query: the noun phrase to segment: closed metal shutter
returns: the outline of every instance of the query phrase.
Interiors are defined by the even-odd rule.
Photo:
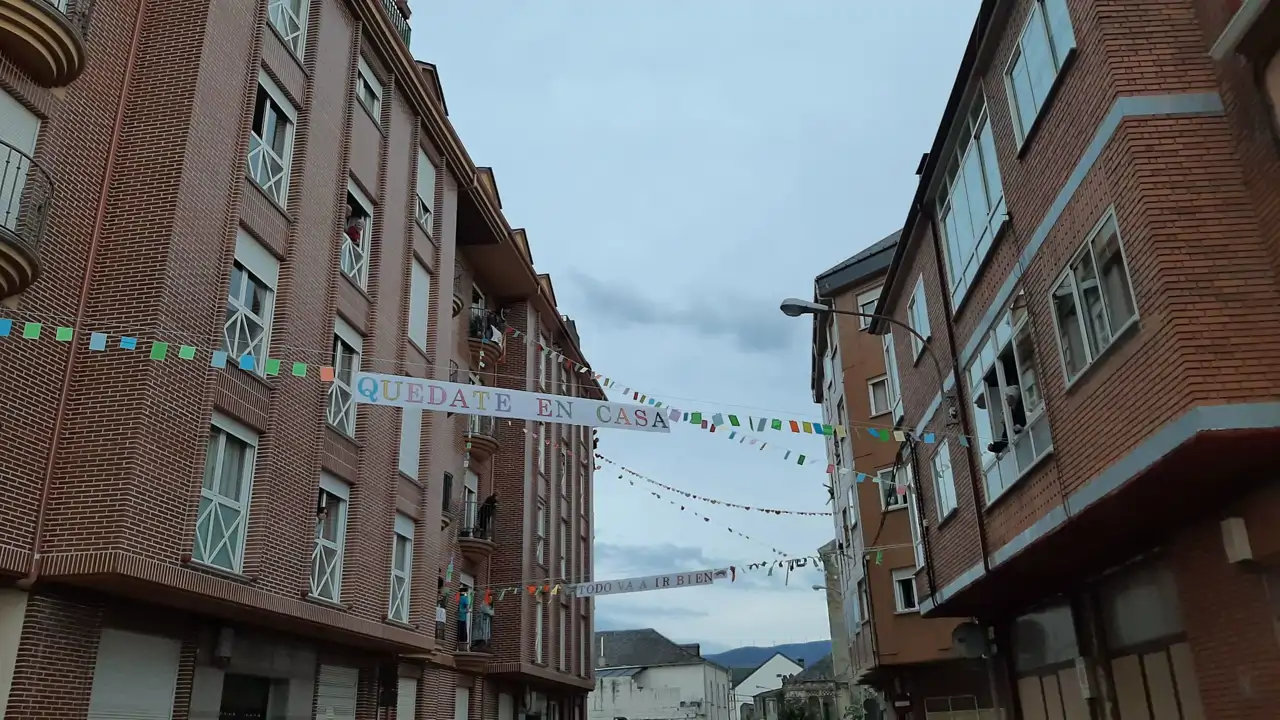
[[[399,681],[397,696],[396,720],[416,720],[416,698],[418,683],[416,679],[401,677]]]
[[[358,673],[358,669],[335,666],[322,665],[319,669],[316,685],[316,720],[355,720]]]
[[[181,647],[179,640],[104,628],[101,635],[91,692],[88,720],[171,720]]]

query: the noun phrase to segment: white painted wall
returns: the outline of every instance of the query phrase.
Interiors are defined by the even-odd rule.
[[[803,670],[801,666],[782,655],[776,654],[757,669],[740,684],[734,691],[735,698],[734,707],[738,707],[744,703],[753,704],[754,696],[763,692],[777,689],[782,686],[782,677],[799,673]]]
[[[620,717],[629,720],[735,720],[736,716],[729,701],[731,690],[729,672],[706,662],[686,665],[664,666],[648,668],[630,677],[597,677],[596,686],[588,696],[588,720],[613,720]]]

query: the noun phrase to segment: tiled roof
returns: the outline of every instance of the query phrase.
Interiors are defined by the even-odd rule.
[[[596,656],[596,668],[604,668],[684,664],[708,661],[683,649],[676,643],[652,629],[605,631],[596,632],[593,651]],[[601,657],[602,641],[603,639],[603,657]]]

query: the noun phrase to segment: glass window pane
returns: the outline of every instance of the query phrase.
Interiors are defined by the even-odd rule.
[[[239,502],[244,478],[244,473],[247,449],[244,443],[228,436],[224,445],[221,469],[221,478],[217,492],[228,499]]]
[[[1021,48],[1034,95],[1028,99],[1032,101],[1037,112],[1043,105],[1050,87],[1056,76],[1056,66],[1050,46],[1046,28],[1039,4],[1034,4],[1029,22],[1021,40]]]
[[[1075,47],[1075,39],[1066,0],[1044,0],[1048,29],[1052,39],[1056,67],[1061,68],[1068,52]]]
[[[223,433],[217,429],[213,429],[210,434],[208,441],[203,478],[203,489],[211,491],[215,490],[215,477],[221,440]]]
[[[1053,306],[1059,332],[1060,347],[1068,377],[1076,377],[1088,363],[1090,358],[1083,336],[1071,278],[1066,276],[1053,291]]]
[[[1002,182],[994,140],[989,120],[983,123],[978,135],[978,146],[981,152],[984,175],[989,206],[994,209],[1000,208],[1003,197]],[[1003,212],[993,215],[997,222],[1002,219]]]
[[[1095,357],[1110,344],[1111,336],[1095,267],[1093,261],[1092,253],[1086,250],[1070,266],[1076,282],[1076,287],[1080,297],[1085,328],[1085,334],[1092,356]]]
[[[1096,259],[1101,282],[1101,292],[1104,298],[1109,320],[1109,328],[1113,331],[1122,327],[1137,314],[1129,278],[1121,252],[1118,231],[1113,217],[1099,232],[1092,241],[1093,254]]]
[[[1011,82],[1014,98],[1014,103],[1017,113],[1020,133],[1024,136],[1030,129],[1035,119],[1038,109],[1034,99],[1034,91],[1032,87],[1030,73],[1027,67],[1025,55],[1020,57],[1011,70]]]

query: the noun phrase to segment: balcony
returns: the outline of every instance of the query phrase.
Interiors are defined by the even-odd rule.
[[[462,289],[462,283],[465,278],[465,271],[461,263],[455,262],[455,268],[453,278],[453,286],[452,317],[456,318],[464,308],[466,304]]]
[[[16,295],[32,284],[39,275],[39,248],[44,232],[48,211],[54,195],[54,185],[48,173],[28,155],[0,140],[0,298]]]
[[[473,673],[484,672],[493,655],[491,644],[493,615],[494,611],[492,603],[486,603],[477,597],[468,612],[468,616],[465,623],[460,623],[458,643],[454,657],[455,663],[460,670]]]
[[[468,344],[473,368],[480,369],[480,361],[482,352],[486,370],[492,371],[493,366],[505,359],[505,323],[499,314],[483,307],[472,305],[468,325]]]
[[[398,2],[394,0],[380,0],[387,16],[397,33],[402,39],[406,47],[410,46],[411,30],[408,20],[408,2]]]
[[[82,73],[86,60],[86,46],[85,41],[92,0],[0,0],[0,45],[4,56],[12,61],[38,85],[48,88],[62,87],[69,84]]]
[[[493,537],[496,508],[496,502],[491,505],[471,499],[464,502],[462,525],[459,532],[458,545],[465,559],[477,563],[488,560],[496,547]]]
[[[481,460],[489,460],[500,449],[496,419],[490,416],[473,415],[468,417],[468,427],[466,440],[469,446],[470,455],[474,458]]]

